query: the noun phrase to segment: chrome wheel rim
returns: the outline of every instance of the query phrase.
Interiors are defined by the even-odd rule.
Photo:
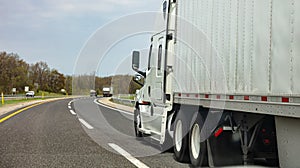
[[[180,120],[179,119],[176,123],[175,136],[174,134],[175,140],[175,147],[178,152],[181,150],[182,146],[182,121]]]
[[[193,129],[192,127],[191,142],[191,151],[194,158],[197,159],[199,155],[200,151],[200,128],[198,124],[194,124]]]

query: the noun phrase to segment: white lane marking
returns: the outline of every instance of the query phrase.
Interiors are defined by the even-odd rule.
[[[71,102],[72,103],[76,101],[80,100],[80,98],[73,98],[73,100],[71,100],[68,104],[68,106],[71,106]]]
[[[76,115],[76,113],[72,110],[70,110],[70,112],[72,115]]]
[[[137,159],[135,158],[130,154],[119,146],[113,143],[108,143],[108,145],[124,157],[136,166],[136,167],[141,168],[149,168],[149,167]]]
[[[68,104],[68,108],[71,109],[71,102],[72,104],[75,100],[76,102],[76,99],[71,100]]]
[[[116,111],[130,115],[135,115],[132,113],[128,112],[115,108],[108,106],[105,105],[98,102],[96,98],[94,101],[94,103],[95,103],[99,105],[110,109]]]
[[[92,126],[84,120],[80,118],[79,117],[79,121],[87,128],[90,129],[94,129],[94,127]]]

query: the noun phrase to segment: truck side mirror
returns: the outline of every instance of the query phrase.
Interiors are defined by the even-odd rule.
[[[132,69],[136,71],[140,70],[139,69],[139,65],[140,61],[139,62],[140,56],[140,52],[138,51],[133,51],[132,56]]]

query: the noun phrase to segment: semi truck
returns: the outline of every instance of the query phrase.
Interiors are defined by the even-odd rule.
[[[277,0],[168,0],[163,2],[163,16],[165,27],[151,37],[151,43],[149,51],[148,66],[145,72],[140,69],[140,51],[133,51],[132,58],[132,69],[138,73],[136,79],[145,78],[142,88],[137,94],[134,113],[134,120],[135,136],[140,137],[149,137],[160,144],[163,149],[174,148],[174,157],[177,161],[190,163],[194,166],[256,165],[287,167],[299,167],[300,143],[300,19],[300,0],[287,1]]]
[[[96,91],[92,89],[91,91],[90,89],[90,97],[97,97],[97,91]]]
[[[111,97],[113,93],[113,88],[111,87],[103,87],[102,91],[103,93],[103,97]]]

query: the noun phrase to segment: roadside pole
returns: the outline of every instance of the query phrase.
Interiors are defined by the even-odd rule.
[[[4,96],[3,92],[1,93],[2,105],[4,105]]]
[[[42,92],[42,99],[44,99],[44,92]]]

